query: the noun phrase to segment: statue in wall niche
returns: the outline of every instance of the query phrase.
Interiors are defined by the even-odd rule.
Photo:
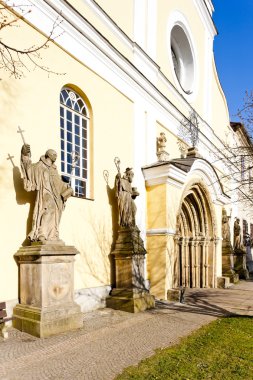
[[[24,187],[26,191],[37,191],[36,199],[33,213],[32,228],[28,235],[28,239],[32,241],[38,241],[43,242],[55,240],[59,240],[59,224],[64,207],[67,200],[73,193],[73,191],[68,183],[63,182],[57,171],[55,163],[58,154],[52,149],[47,150],[44,156],[41,156],[40,160],[36,163],[32,163],[30,145],[25,143],[22,147],[21,152],[21,166],[24,182]]]
[[[241,248],[242,243],[241,240],[241,234],[240,219],[238,218],[237,217],[234,223],[234,250],[242,249]]]
[[[222,236],[223,240],[230,241],[230,233],[229,218],[225,209],[223,207],[222,212]]]
[[[132,182],[134,175],[132,168],[126,168],[123,176],[121,176],[119,165],[120,161],[115,159],[115,163],[118,169],[118,173],[115,179],[115,192],[117,199],[118,203],[119,219],[119,225],[122,227],[131,227],[135,226],[136,204],[135,206],[134,199],[140,194],[135,187],[132,187]]]

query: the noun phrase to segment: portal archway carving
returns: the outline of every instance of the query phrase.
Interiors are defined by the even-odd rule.
[[[201,183],[196,183],[191,185],[189,189],[185,192],[181,205],[177,221],[177,232],[175,240],[176,246],[177,258],[175,264],[175,286],[193,288],[206,288],[215,286],[215,270],[216,260],[215,247],[216,243],[215,234],[215,219],[210,198],[206,189]]]

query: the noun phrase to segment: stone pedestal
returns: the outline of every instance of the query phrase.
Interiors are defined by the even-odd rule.
[[[79,252],[72,246],[67,246],[61,241],[50,242],[45,244],[39,243],[33,243],[27,247],[21,247],[14,256],[19,266],[19,297],[20,303],[13,309],[13,326],[18,329],[38,337],[46,337],[73,329],[80,328],[83,326],[83,319],[80,307],[74,301],[74,261],[75,255]]]
[[[231,284],[230,283],[230,277],[226,276],[221,276],[223,277],[217,277],[217,288],[221,288],[225,289],[229,288]]]
[[[184,303],[185,295],[186,288],[182,287],[178,287],[180,288],[169,289],[167,292],[167,300],[173,302],[177,302]]]
[[[235,272],[234,267],[234,254],[232,246],[229,240],[223,240],[222,243],[222,278],[226,277],[229,278],[229,279],[231,283],[235,283],[239,281],[239,275]],[[225,287],[229,286],[229,285],[225,279],[221,280],[221,283],[224,281],[224,286],[221,284],[217,287]]]
[[[247,269],[246,262],[246,251],[245,251],[242,249],[236,249],[234,252],[234,268],[240,279],[249,279],[249,273]]]
[[[115,257],[116,279],[116,288],[112,290],[111,295],[107,298],[106,303],[107,307],[118,309],[130,312],[136,312],[155,307],[155,302],[154,297],[150,295],[145,285],[145,273],[144,262],[146,251],[144,247],[143,242],[140,236],[140,232],[137,227],[131,228],[122,227],[119,231],[115,249],[112,253]]]

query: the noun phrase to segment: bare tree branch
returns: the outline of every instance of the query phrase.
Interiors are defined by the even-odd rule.
[[[42,59],[40,53],[43,49],[47,49],[49,47],[49,43],[53,41],[62,34],[54,35],[56,30],[61,24],[59,16],[54,22],[50,31],[44,42],[38,45],[32,45],[26,48],[22,48],[12,45],[5,41],[3,37],[0,36],[0,69],[3,69],[9,72],[9,74],[15,78],[20,78],[24,75],[24,71],[30,71],[33,69],[38,68],[50,74],[52,73],[57,75],[61,74],[51,70],[50,68],[41,63]],[[11,6],[6,4],[3,0],[0,0],[0,31],[15,27],[20,28],[19,21],[25,21],[25,16],[32,11],[31,9],[23,10],[21,16],[17,11],[17,7],[20,12],[20,7],[15,6],[15,2]],[[28,62],[32,63],[32,68],[28,67]]]

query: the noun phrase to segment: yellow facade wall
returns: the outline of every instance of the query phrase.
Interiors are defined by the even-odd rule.
[[[158,298],[162,299],[166,299],[165,288],[166,290],[166,278],[167,242],[167,236],[147,236],[147,248],[148,252],[147,257],[147,266],[148,278],[150,281],[151,288],[150,289],[151,294],[156,296]]]
[[[231,129],[229,125],[230,120],[229,119],[229,114],[227,104],[227,102],[220,83],[219,80],[214,61],[212,67],[213,71],[212,80],[212,106],[213,110],[212,115],[212,125],[215,132],[224,142],[229,132],[231,133]]]
[[[122,1],[116,0],[97,0],[97,2],[114,21],[132,40],[133,38],[133,26],[134,6],[134,1],[136,0],[126,0]]]
[[[93,72],[60,49],[55,44],[51,44],[50,48],[41,52],[42,62],[60,75],[50,74],[38,69],[25,72],[25,76],[20,79],[9,78],[8,73],[1,72],[2,78],[0,82],[1,99],[0,182],[0,210],[1,248],[0,257],[1,262],[0,271],[1,284],[9,284],[5,287],[0,286],[0,299],[8,300],[17,298],[18,286],[17,266],[12,256],[18,249],[24,240],[27,233],[27,220],[31,213],[31,204],[34,200],[31,195],[23,190],[20,169],[20,150],[23,142],[17,132],[18,125],[25,130],[26,142],[31,145],[32,159],[36,163],[48,148],[54,148],[58,153],[57,165],[60,172],[60,160],[59,95],[62,87],[66,84],[73,84],[82,90],[86,95],[92,107],[93,117],[93,144],[94,149],[92,164],[94,174],[93,193],[94,201],[72,198],[67,203],[60,226],[60,237],[68,244],[76,246],[80,253],[76,260],[75,288],[81,288],[98,286],[110,283],[110,268],[108,255],[110,254],[113,237],[113,230],[115,203],[113,192],[114,180],[116,169],[113,161],[115,156],[119,156],[122,162],[122,168],[133,165],[133,104],[109,84]],[[24,45],[26,41],[39,40],[37,32],[27,27],[22,27],[20,31]],[[109,171],[109,181],[107,185],[103,175],[104,169]],[[13,161],[15,168],[6,158],[9,153],[14,156]]]
[[[114,0],[98,1],[97,2],[101,7],[110,17],[110,18],[103,14],[103,11],[99,11],[99,7],[94,6],[98,11],[98,13],[84,1],[76,0],[70,0],[69,3],[86,19],[92,24],[99,33],[126,57],[130,60],[132,59],[132,49],[128,45],[124,39],[124,33],[131,38],[133,34],[133,0],[121,1]],[[124,32],[123,34],[120,29]],[[112,18],[112,23],[110,20]]]
[[[181,153],[179,147],[179,141],[180,141],[179,137],[174,134],[163,125],[159,122],[156,122],[156,126],[157,134],[156,134],[159,138],[160,134],[161,133],[165,133],[166,139],[167,139],[166,146],[166,150],[168,154],[169,152],[169,159],[181,158]],[[186,146],[187,148],[187,144],[183,144]]]
[[[168,217],[167,210],[165,206],[166,204],[167,190],[165,184],[161,184],[146,188],[147,194],[147,208],[148,212],[147,217],[147,229],[162,228],[167,226],[168,220],[167,222]]]

